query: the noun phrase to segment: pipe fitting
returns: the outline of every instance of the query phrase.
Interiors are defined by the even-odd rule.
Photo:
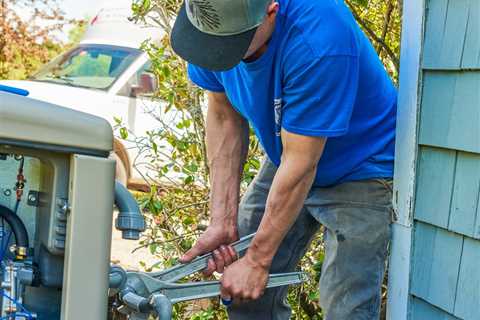
[[[144,231],[146,227],[145,221],[143,215],[142,215],[135,199],[125,186],[124,186],[116,180],[115,187],[115,204],[119,211],[119,213],[115,223],[116,228],[122,232],[122,239],[137,240],[140,238],[140,233]]]
[[[153,308],[156,312],[159,320],[168,320],[172,319],[173,306],[171,302],[165,295],[161,294],[154,294],[151,298],[150,303]]]

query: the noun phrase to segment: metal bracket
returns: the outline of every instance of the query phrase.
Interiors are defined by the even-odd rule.
[[[30,190],[27,197],[27,203],[29,206],[38,207],[40,202],[39,200],[40,195],[38,191]]]

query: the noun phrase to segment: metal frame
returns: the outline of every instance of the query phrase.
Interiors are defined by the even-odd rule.
[[[69,202],[71,207],[68,217],[62,300],[61,320],[105,320],[107,316],[111,241],[114,186],[115,160],[78,155],[71,155]]]

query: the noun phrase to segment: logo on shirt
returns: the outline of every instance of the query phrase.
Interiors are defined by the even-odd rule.
[[[190,12],[192,17],[196,20],[197,25],[205,27],[209,29],[218,29],[220,26],[220,18],[215,7],[211,4],[209,0],[191,0],[186,2],[188,7],[189,12]]]
[[[280,136],[281,134],[281,126],[282,106],[282,99],[274,99],[274,103],[275,121],[275,134],[276,136]]]

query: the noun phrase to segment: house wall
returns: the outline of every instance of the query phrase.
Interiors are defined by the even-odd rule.
[[[394,227],[394,232],[401,227],[407,230],[403,236],[394,238],[393,250],[391,262],[398,261],[400,257],[408,260],[409,282],[405,287],[408,294],[404,300],[391,293],[389,304],[391,310],[403,310],[397,304],[403,306],[407,313],[403,317],[390,310],[389,319],[440,320],[463,319],[480,319],[480,99],[480,0],[426,0],[422,9],[423,17],[418,23],[423,25],[422,35],[416,38],[421,44],[416,104],[408,109],[416,114],[413,120],[417,125],[410,123],[411,133],[415,140],[408,141],[414,149],[410,167],[396,166],[396,176],[401,180],[408,179],[413,186],[411,194],[400,192],[395,201],[399,203],[408,201],[409,207],[396,206],[406,223]],[[407,146],[398,145],[401,141],[397,141],[397,163],[404,157],[398,151],[407,150]],[[409,244],[409,248],[399,252],[399,241]],[[399,118],[399,130],[406,135],[405,126]],[[402,275],[390,274],[390,282],[395,284],[395,279]],[[400,96],[402,96],[402,83],[400,83]],[[399,110],[404,107],[400,101]],[[398,284],[393,289],[398,290]]]

